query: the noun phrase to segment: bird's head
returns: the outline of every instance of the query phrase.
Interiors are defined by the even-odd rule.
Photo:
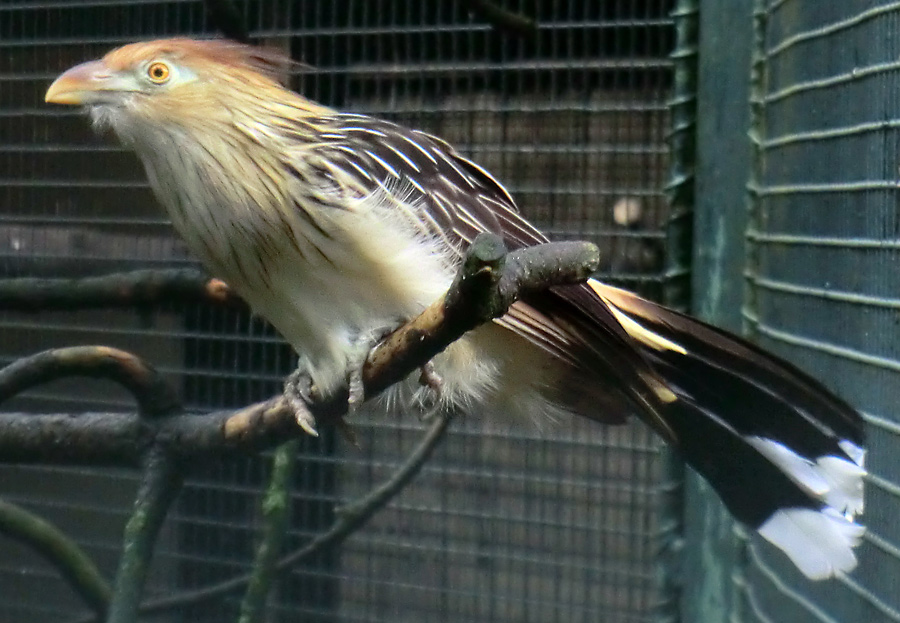
[[[226,118],[236,111],[251,112],[260,105],[277,106],[279,102],[289,102],[292,107],[305,106],[310,112],[324,110],[283,88],[277,80],[293,63],[277,52],[224,40],[165,39],[131,44],[113,50],[100,59],[83,63],[66,71],[52,83],[46,93],[45,100],[50,103],[83,106],[89,109],[95,121],[101,125],[110,125],[121,135],[145,125],[179,125]]]

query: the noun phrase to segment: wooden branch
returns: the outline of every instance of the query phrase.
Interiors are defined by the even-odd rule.
[[[108,379],[121,385],[133,395],[138,405],[140,415],[154,417],[174,412],[180,405],[174,391],[155,369],[136,356],[121,350],[103,346],[81,346],[47,350],[15,361],[0,371],[0,403],[34,386],[61,378],[78,376]]]
[[[81,415],[0,413],[0,462],[32,463],[137,465],[143,450],[156,441],[163,443],[176,458],[189,463],[213,454],[251,453],[275,446],[302,433],[281,396],[240,409],[200,414],[179,414],[149,419],[132,414],[86,413]],[[586,243],[550,243],[516,251],[504,256],[498,237],[483,233],[471,246],[460,275],[445,297],[394,333],[371,354],[362,374],[367,397],[372,397],[415,370],[469,330],[494,317],[501,316],[518,297],[553,286],[581,282],[596,268],[599,255],[596,246]],[[311,409],[319,422],[335,421],[347,412],[346,389],[311,405]]]
[[[504,314],[514,302],[523,296],[555,286],[584,282],[596,269],[599,262],[599,250],[595,245],[585,242],[555,242],[520,249],[507,254],[503,241],[498,235],[484,233],[477,236],[468,249],[461,269],[447,293],[418,316],[395,331],[370,353],[363,370],[363,381],[367,398],[377,395],[423,365],[468,331]],[[332,397],[318,397],[312,411],[316,417],[326,419],[338,417],[346,412],[347,392],[345,388]]]
[[[112,594],[110,588],[89,556],[71,539],[54,526],[42,518],[14,504],[0,500],[0,533],[22,542],[42,556],[59,571],[60,575],[95,613],[98,618],[104,616]]]
[[[193,269],[144,269],[95,277],[73,278],[28,278],[0,279],[0,310],[32,312],[43,311],[126,307],[146,308],[168,303],[203,302],[241,308],[247,305],[220,280],[210,278],[201,271]]]
[[[171,414],[150,418],[135,414],[90,413],[73,416],[66,414],[45,415],[0,413],[0,462],[25,462],[135,465],[146,459],[143,481],[134,513],[126,528],[125,547],[117,578],[109,622],[134,621],[155,540],[169,504],[180,486],[182,469],[213,454],[232,454],[272,447],[300,434],[293,415],[281,396],[235,411],[221,411],[201,415]],[[375,395],[421,366],[469,330],[504,314],[517,299],[533,291],[584,281],[599,264],[598,248],[586,243],[553,243],[506,253],[501,238],[483,233],[471,244],[458,276],[445,296],[393,334],[371,353],[362,373],[367,397]],[[127,385],[139,398],[155,382],[152,370],[135,357],[95,348],[46,352],[6,369],[6,398],[39,381],[82,372],[82,367],[67,362],[80,361]],[[450,415],[442,415],[404,466],[388,481],[355,504],[343,509],[331,530],[312,540],[307,546],[282,559],[275,568],[282,569],[319,550],[335,544],[360,527],[413,477],[425,462],[449,423]],[[215,586],[146,605],[147,612],[199,601],[247,586],[252,577],[243,576]],[[346,390],[309,405],[319,420],[340,418],[347,410]],[[156,413],[156,408],[142,407],[142,412]],[[4,384],[4,371],[0,371],[0,390]],[[130,387],[135,378],[142,380]]]
[[[179,492],[183,481],[182,472],[162,445],[156,445],[146,454],[143,476],[132,515],[126,525],[123,537],[123,546],[112,598],[109,607],[107,623],[132,623],[136,621],[142,594],[158,535],[171,503]]]

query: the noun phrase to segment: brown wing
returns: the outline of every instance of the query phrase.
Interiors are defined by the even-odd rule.
[[[420,205],[422,226],[445,240],[459,254],[481,232],[492,232],[502,236],[511,250],[549,241],[545,236],[521,216],[507,190],[483,168],[461,156],[450,146],[438,138],[382,120],[359,115],[340,114],[326,120],[332,130],[323,136],[332,143],[332,157],[339,160],[343,169],[354,173],[365,187],[398,193],[406,203]],[[518,303],[498,323],[546,351],[570,367],[570,385],[559,398],[584,415],[607,421],[622,421],[634,408],[648,415],[657,430],[670,439],[674,436],[657,412],[662,403],[674,399],[601,297],[585,285],[552,288]],[[596,404],[602,400],[606,412],[584,412],[584,403]],[[620,406],[610,412],[610,403]]]

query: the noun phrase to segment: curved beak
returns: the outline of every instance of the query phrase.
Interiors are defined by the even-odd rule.
[[[45,95],[45,102],[67,105],[77,105],[94,103],[113,92],[122,92],[124,86],[102,61],[90,61],[73,67],[61,74],[50,86]]]

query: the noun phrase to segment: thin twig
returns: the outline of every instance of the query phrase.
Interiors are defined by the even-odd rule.
[[[256,623],[264,620],[264,616],[267,598],[271,591],[278,557],[283,543],[288,523],[290,503],[290,483],[294,468],[299,443],[297,439],[284,443],[276,449],[272,458],[272,470],[268,487],[263,499],[262,510],[264,525],[254,560],[250,577],[241,607],[239,623]]]
[[[89,607],[96,613],[96,617],[104,616],[112,595],[110,588],[89,556],[71,539],[56,527],[40,517],[14,504],[0,500],[0,532],[27,545],[56,567],[60,574]]]
[[[201,271],[193,269],[146,269],[82,278],[26,278],[0,279],[0,310],[31,312],[44,311],[125,307],[144,308],[170,303],[202,302],[237,307],[246,307],[245,303],[230,290],[223,281],[210,278]]]
[[[108,616],[107,623],[132,623],[136,621],[141,598],[157,538],[172,501],[180,490],[182,482],[181,471],[162,446],[156,445],[147,453],[142,481],[138,491],[134,510],[126,525],[123,537],[123,547]]]
[[[428,460],[447,430],[452,419],[452,414],[439,414],[417,446],[392,476],[362,497],[340,508],[334,524],[325,532],[315,537],[303,547],[281,558],[276,565],[277,571],[284,571],[328,548],[336,546],[364,525],[414,478]],[[245,588],[250,580],[252,574],[245,574],[204,588],[187,591],[174,596],[147,601],[141,608],[141,614],[151,614],[196,604],[219,598]],[[85,618],[76,623],[87,623],[95,619]]]
[[[492,25],[498,31],[532,40],[536,38],[539,29],[535,20],[524,15],[509,11],[488,0],[465,0],[470,10]]]
[[[250,38],[244,20],[233,0],[204,0],[204,4],[211,23],[225,36],[236,41],[244,43],[250,43]]]
[[[47,350],[18,360],[0,370],[0,403],[34,386],[60,378],[78,376],[109,379],[120,384],[132,394],[138,404],[140,415],[154,417],[170,413],[178,408],[179,402],[172,388],[154,368],[136,356],[121,350],[103,346],[80,346]]]

